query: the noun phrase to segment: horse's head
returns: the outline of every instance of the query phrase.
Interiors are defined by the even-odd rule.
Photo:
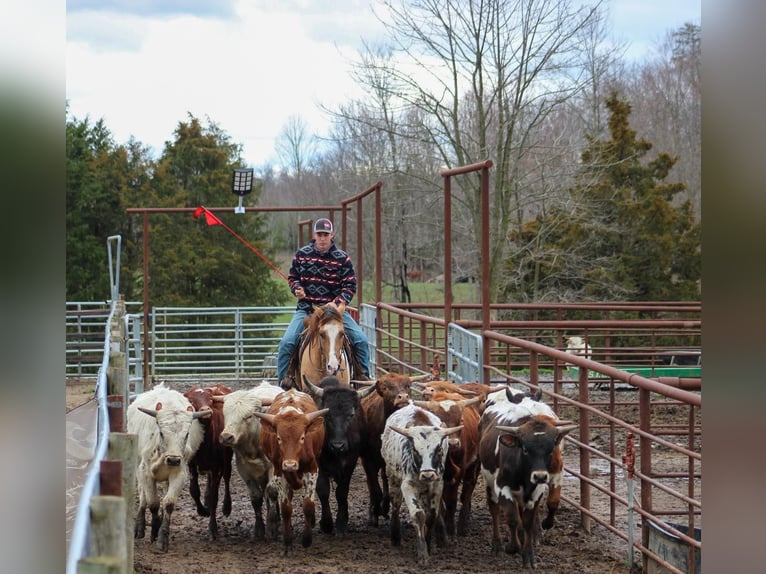
[[[333,306],[327,305],[323,306],[315,306],[314,311],[306,320],[306,327],[308,338],[307,347],[302,360],[302,372],[307,361],[311,363],[310,372],[310,378],[317,380],[330,375],[337,375],[341,368],[347,368],[343,356],[345,334],[343,326],[343,317],[341,312]]]

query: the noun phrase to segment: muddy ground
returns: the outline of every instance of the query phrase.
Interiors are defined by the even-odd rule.
[[[378,573],[419,574],[424,570],[432,572],[474,573],[518,571],[522,569],[521,556],[503,554],[496,556],[490,551],[491,525],[481,478],[474,494],[472,517],[468,536],[451,540],[445,548],[434,548],[427,568],[420,567],[415,556],[414,533],[403,508],[403,539],[401,547],[392,547],[389,540],[388,519],[382,519],[378,528],[367,526],[367,491],[362,470],[358,466],[351,487],[349,531],[345,537],[325,535],[315,525],[313,545],[308,548],[301,547],[299,534],[288,556],[283,556],[281,541],[253,541],[253,513],[244,484],[234,470],[231,483],[233,506],[230,516],[224,517],[218,512],[219,534],[217,541],[210,540],[207,531],[208,519],[197,515],[188,491],[184,491],[172,519],[170,544],[168,553],[159,553],[148,539],[149,524],[147,520],[147,538],[135,541],[134,567],[136,573],[175,574],[221,574],[253,572],[289,572],[293,574],[317,574]],[[625,542],[594,522],[589,533],[582,528],[579,513],[563,501],[552,530],[548,531],[537,551],[537,570],[551,574],[594,573],[633,574],[640,572],[640,557],[636,553],[633,570],[628,567]],[[92,396],[93,384],[67,384],[67,410]],[[577,481],[570,477],[565,481],[564,493],[577,499]],[[577,459],[576,451],[567,449],[565,459]],[[302,517],[296,501],[293,524]]]

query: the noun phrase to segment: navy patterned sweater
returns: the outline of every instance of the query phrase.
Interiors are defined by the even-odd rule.
[[[309,313],[313,312],[313,305],[320,305],[334,300],[338,305],[342,302],[350,303],[356,293],[357,285],[357,280],[352,262],[347,253],[336,246],[334,240],[326,253],[322,253],[317,250],[313,238],[308,245],[302,247],[295,252],[288,276],[289,287],[294,294],[297,287],[303,287],[305,294],[305,298],[298,301],[297,308]]]

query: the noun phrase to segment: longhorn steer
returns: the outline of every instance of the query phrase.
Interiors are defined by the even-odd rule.
[[[229,516],[231,511],[230,476],[231,478],[233,450],[219,442],[219,435],[224,426],[224,417],[221,403],[214,400],[214,396],[223,396],[233,391],[224,385],[218,384],[206,388],[194,387],[184,394],[197,412],[210,409],[213,415],[206,419],[201,419],[204,430],[204,439],[198,450],[189,462],[188,467],[190,475],[190,494],[195,503],[199,516],[209,516],[208,531],[212,540],[217,539],[218,529],[216,516],[221,479],[224,483],[224,496],[222,510],[223,516]],[[202,504],[200,495],[199,478],[200,473],[207,476],[205,496],[205,504]]]
[[[151,513],[151,542],[157,541],[157,548],[164,553],[168,550],[170,522],[179,494],[184,487],[187,476],[187,466],[203,441],[204,431],[198,419],[211,416],[211,410],[195,412],[191,403],[179,392],[165,387],[162,383],[154,388],[138,395],[127,409],[127,432],[137,435],[138,456],[136,473],[139,504],[135,522],[135,538],[145,537],[145,513],[147,505]],[[161,482],[167,482],[167,491],[160,501],[156,484]]]
[[[223,404],[223,416],[225,425],[219,436],[220,444],[233,448],[237,471],[247,487],[251,504],[255,514],[254,539],[262,541],[265,537],[265,525],[262,511],[271,469],[271,463],[264,453],[261,443],[261,422],[254,414],[263,410],[264,406],[272,403],[274,397],[285,391],[279,387],[265,382],[251,389],[236,391],[219,399]],[[270,534],[275,538],[277,533],[275,528]]]
[[[303,489],[302,507],[304,516],[304,524],[302,536],[302,546],[309,547],[312,542],[312,528],[315,522],[315,512],[314,493],[318,476],[318,457],[324,441],[324,425],[322,417],[329,409],[318,410],[313,399],[307,394],[291,389],[276,397],[266,413],[256,412],[256,416],[261,419],[262,425],[261,440],[264,452],[273,465],[273,485],[276,489],[282,520],[282,528],[284,551],[285,556],[293,542],[292,525],[292,498],[296,490]],[[276,506],[270,511],[269,522],[276,521]]]
[[[410,399],[412,383],[417,377],[409,377],[405,375],[390,373],[377,380],[374,386],[375,392],[365,397],[362,401],[362,405],[367,423],[368,433],[368,442],[363,445],[361,453],[362,462],[366,477],[370,499],[368,511],[368,525],[378,527],[378,516],[388,516],[390,501],[388,489],[388,483],[385,477],[385,463],[381,454],[381,438],[387,418],[395,411],[408,403]],[[382,475],[382,481],[379,481],[378,475]]]
[[[319,386],[314,385],[305,377],[304,384],[320,409],[328,408],[328,413],[324,416],[325,436],[323,445],[318,461],[319,471],[316,489],[322,508],[320,523],[320,531],[331,534],[334,526],[342,536],[346,533],[349,516],[348,509],[348,497],[351,479],[358,460],[362,444],[367,443],[367,429],[366,420],[361,405],[361,399],[375,391],[374,385],[358,390],[341,384],[335,376],[323,378]],[[329,500],[331,479],[335,481],[337,510],[336,519],[334,525]]]
[[[416,552],[418,560],[423,565],[427,564],[431,547],[432,532],[436,530],[436,543],[440,546],[444,545],[446,537],[440,511],[445,467],[448,447],[448,436],[459,432],[463,427],[442,428],[439,417],[411,403],[394,413],[387,420],[382,437],[382,454],[387,466],[387,476],[390,483],[391,503],[390,538],[392,546],[399,546],[401,542],[400,509],[403,499],[407,507],[416,533]]]
[[[560,500],[563,463],[560,448],[562,438],[577,427],[565,421],[560,421],[549,406],[525,397],[519,404],[503,400],[487,407],[480,420],[480,440],[479,453],[482,474],[486,487],[488,508],[492,517],[492,552],[498,554],[501,547],[499,519],[502,510],[505,514],[511,538],[505,552],[514,553],[520,550],[524,567],[536,568],[535,548],[537,533],[535,521],[540,501],[547,495],[548,514],[542,523],[543,529],[551,529]]]
[[[456,531],[455,524],[458,496],[460,497],[461,505],[457,527],[457,535],[466,536],[471,512],[471,501],[478,477],[480,466],[478,456],[478,429],[479,415],[476,407],[481,400],[481,396],[466,400],[463,396],[439,391],[434,394],[431,401],[414,401],[413,403],[437,415],[445,427],[463,426],[459,435],[454,435],[449,442],[448,457],[444,477],[444,487],[442,499],[444,504],[443,513],[447,534],[454,537]]]

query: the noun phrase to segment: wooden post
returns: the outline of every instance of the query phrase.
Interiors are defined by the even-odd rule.
[[[133,572],[134,556],[134,544],[132,535],[134,531],[135,520],[134,514],[136,483],[137,447],[137,435],[125,433],[111,432],[109,438],[107,458],[122,461],[122,496],[125,501],[126,508],[125,517],[126,547],[126,556],[127,572]]]
[[[108,568],[105,572],[128,574],[126,560],[127,538],[124,518],[126,510],[125,501],[122,496],[93,496],[90,501],[91,526],[90,527],[91,555],[95,557],[104,557],[117,559],[104,561]]]
[[[77,574],[123,574],[127,572],[124,568],[124,559],[119,557],[109,556],[85,557],[78,561]]]

